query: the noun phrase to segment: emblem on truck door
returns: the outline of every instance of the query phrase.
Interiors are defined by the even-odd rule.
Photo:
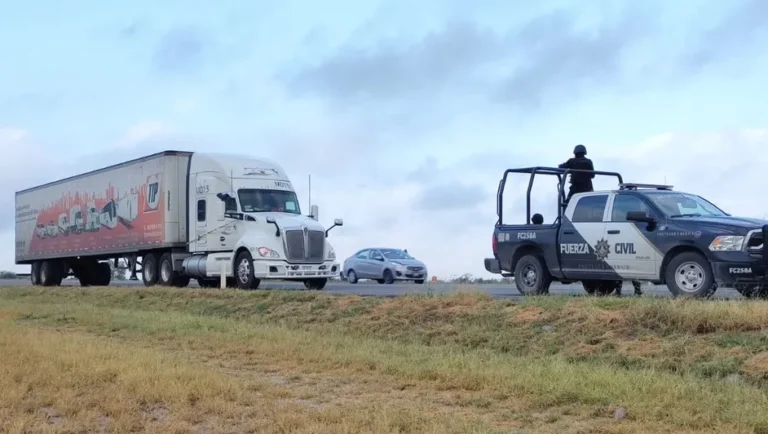
[[[605,261],[610,253],[610,247],[608,243],[605,239],[600,239],[597,243],[594,248],[595,248],[595,255],[599,261]]]

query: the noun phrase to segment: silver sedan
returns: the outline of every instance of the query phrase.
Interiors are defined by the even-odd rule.
[[[424,263],[412,257],[405,250],[389,248],[367,248],[359,251],[345,260],[342,267],[341,277],[354,285],[361,279],[375,280],[381,284],[391,284],[398,280],[411,280],[418,284],[423,284],[427,274],[427,269]]]

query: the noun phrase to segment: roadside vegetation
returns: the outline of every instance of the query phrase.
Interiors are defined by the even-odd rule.
[[[109,288],[47,288],[0,288],[0,432],[123,432],[143,429],[157,432],[376,433],[594,432],[609,433],[768,433],[768,303],[759,301],[711,301],[632,298],[544,297],[505,302],[475,293],[387,298],[327,295],[319,292]]]

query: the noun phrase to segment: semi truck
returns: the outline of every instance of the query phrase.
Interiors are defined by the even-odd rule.
[[[34,286],[57,286],[71,274],[84,286],[107,286],[112,278],[111,260],[116,266],[121,258],[128,263],[133,278],[140,270],[144,286],[155,285],[185,287],[194,278],[201,287],[214,287],[222,280],[240,289],[257,289],[262,280],[302,281],[307,289],[322,290],[330,277],[340,272],[334,250],[327,239],[330,230],[344,223],[339,218],[327,229],[319,223],[318,206],[311,206],[309,215],[303,215],[291,181],[282,167],[272,160],[247,156],[179,151],[165,151],[97,170],[16,192],[15,263],[31,265],[30,278]]]

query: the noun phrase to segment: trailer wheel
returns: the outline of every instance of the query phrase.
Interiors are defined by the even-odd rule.
[[[148,253],[143,257],[142,266],[142,278],[144,285],[148,287],[156,285],[158,282],[159,277],[158,274],[158,261],[156,253]]]
[[[529,254],[522,257],[518,262],[515,268],[515,283],[518,290],[522,295],[540,295],[547,294],[552,281],[552,278],[542,260],[537,256]]]
[[[34,286],[39,286],[40,284],[40,262],[36,261],[31,264],[30,276],[31,284]]]
[[[97,262],[94,267],[89,267],[93,277],[93,284],[96,286],[107,286],[110,284],[112,276],[112,270],[108,262]]]
[[[61,267],[57,261],[47,260],[41,263],[40,268],[40,284],[47,287],[50,286],[58,286],[61,284],[62,278],[60,269]]]

